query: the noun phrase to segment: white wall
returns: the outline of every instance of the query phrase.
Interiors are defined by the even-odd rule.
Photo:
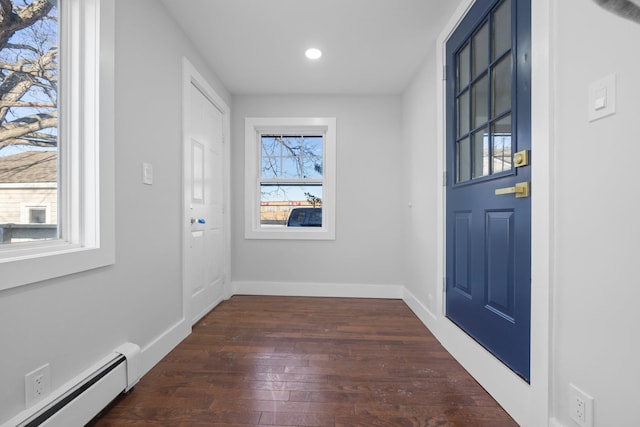
[[[0,292],[0,424],[25,408],[24,375],[45,363],[50,363],[52,388],[58,387],[126,341],[134,342],[143,348],[143,366],[148,369],[164,351],[177,343],[176,336],[161,338],[182,319],[182,294],[180,253],[181,185],[181,58],[185,53],[228,103],[231,97],[206,67],[160,3],[153,0],[138,0],[134,2],[116,2],[116,83],[115,87],[116,113],[116,264],[110,267]],[[146,186],[141,183],[141,164],[145,160],[154,165],[154,185]]]
[[[428,52],[424,65],[404,94],[402,107],[403,121],[403,143],[404,179],[407,184],[404,195],[405,202],[401,211],[405,228],[405,263],[403,271],[403,285],[434,315],[438,310],[437,302],[442,293],[442,283],[437,281],[435,273],[437,269],[438,235],[437,223],[439,192],[437,187],[442,185],[442,175],[438,173],[438,164],[441,160],[438,155],[437,113],[435,45]]]
[[[594,2],[578,0],[557,0],[555,32],[555,115],[556,131],[554,148],[555,228],[555,258],[553,340],[553,412],[562,425],[573,426],[567,415],[569,382],[595,397],[595,426],[638,426],[637,416],[640,342],[638,338],[640,285],[637,268],[640,236],[637,214],[640,199],[636,188],[640,142],[638,123],[640,116],[640,56],[638,52],[640,25],[618,17],[598,7]],[[617,115],[591,123],[587,121],[587,90],[590,83],[613,72],[617,74]]]
[[[237,96],[233,98],[232,117],[232,213],[234,220],[232,226],[232,278],[240,292],[249,286],[257,292],[273,292],[275,288],[269,285],[293,285],[288,288],[304,294],[311,288],[322,293],[323,285],[364,285],[365,292],[375,287],[365,287],[371,285],[399,285],[402,269],[402,219],[400,214],[406,205],[402,195],[404,183],[401,168],[401,153],[400,96]],[[314,117],[337,117],[337,156],[336,241],[248,240],[244,238],[243,220],[244,210],[244,117]]]

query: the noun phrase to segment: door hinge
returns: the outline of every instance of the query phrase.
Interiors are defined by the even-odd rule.
[[[443,181],[443,187],[446,187],[447,183],[447,175],[446,171],[443,171],[443,178],[442,183]]]
[[[446,277],[443,277],[442,282],[442,290],[444,294],[446,291]]]
[[[447,66],[445,65],[443,65],[442,76],[442,80],[445,81],[447,80]]]

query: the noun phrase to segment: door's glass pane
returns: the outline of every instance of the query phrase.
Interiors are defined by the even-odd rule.
[[[488,121],[488,78],[486,75],[472,85],[472,100],[473,104],[472,121],[472,128],[477,128]]]
[[[512,166],[512,140],[511,119],[511,115],[508,115],[493,124],[492,129],[492,161],[493,173],[497,173],[511,170]]]
[[[458,90],[467,86],[469,82],[470,78],[470,49],[468,43],[460,52],[457,57],[457,76]]]
[[[493,61],[511,48],[511,0],[505,0],[494,13],[492,37],[492,59]]]
[[[457,113],[458,121],[458,137],[459,137],[469,132],[469,91],[465,91],[458,99],[458,109]]]
[[[260,223],[262,227],[287,227],[292,214],[295,218],[291,226],[306,226],[313,227],[322,225],[321,220],[321,214],[323,191],[322,185],[270,184],[263,183],[260,187],[261,196],[260,201]]]
[[[477,178],[489,175],[489,156],[488,135],[486,129],[473,133],[472,147],[473,163],[473,178]]]
[[[505,56],[492,70],[492,101],[493,109],[492,114],[494,117],[510,109],[511,107],[511,99],[512,93],[511,89],[512,83],[512,75],[511,56]]]
[[[470,163],[470,142],[468,137],[457,142],[456,152],[457,160],[457,182],[462,182],[470,180],[470,172],[471,168]]]
[[[489,39],[488,41],[489,34],[488,23],[485,23],[478,32],[474,35],[472,40],[473,50],[472,54],[473,58],[472,62],[473,78],[479,75],[486,70],[488,66],[489,50]]]

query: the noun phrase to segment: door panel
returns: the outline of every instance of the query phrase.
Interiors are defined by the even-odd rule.
[[[191,320],[193,324],[207,313],[224,294],[224,255],[223,200],[223,163],[222,114],[198,88],[192,84],[190,88],[190,104],[187,122],[190,144],[188,152],[190,156],[188,176],[185,192],[191,194],[189,210],[191,223],[189,248],[185,261],[186,276],[190,285],[191,309]]]
[[[519,375],[528,380],[530,371],[530,258],[531,220],[529,196],[516,198],[514,194],[496,195],[496,190],[515,187],[516,183],[530,182],[530,166],[515,168],[513,160],[515,152],[530,149],[530,2],[526,0],[477,0],[447,43],[447,110],[446,269],[447,273],[446,316]]]
[[[513,245],[515,213],[511,210],[506,211],[487,212],[485,230],[487,282],[486,299],[487,308],[513,322],[514,310],[513,296],[514,292],[514,284],[513,275],[515,263]]]
[[[455,212],[454,247],[454,272],[453,283],[456,290],[471,298],[471,283],[470,279],[471,273],[471,267],[470,263],[471,259],[471,212]]]

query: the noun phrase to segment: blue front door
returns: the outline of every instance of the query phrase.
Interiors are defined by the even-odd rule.
[[[447,81],[446,85],[447,115],[446,262],[446,316],[516,373],[528,381],[530,373],[531,202],[530,151],[530,106],[531,102],[530,53],[530,0],[477,0],[447,43]]]

